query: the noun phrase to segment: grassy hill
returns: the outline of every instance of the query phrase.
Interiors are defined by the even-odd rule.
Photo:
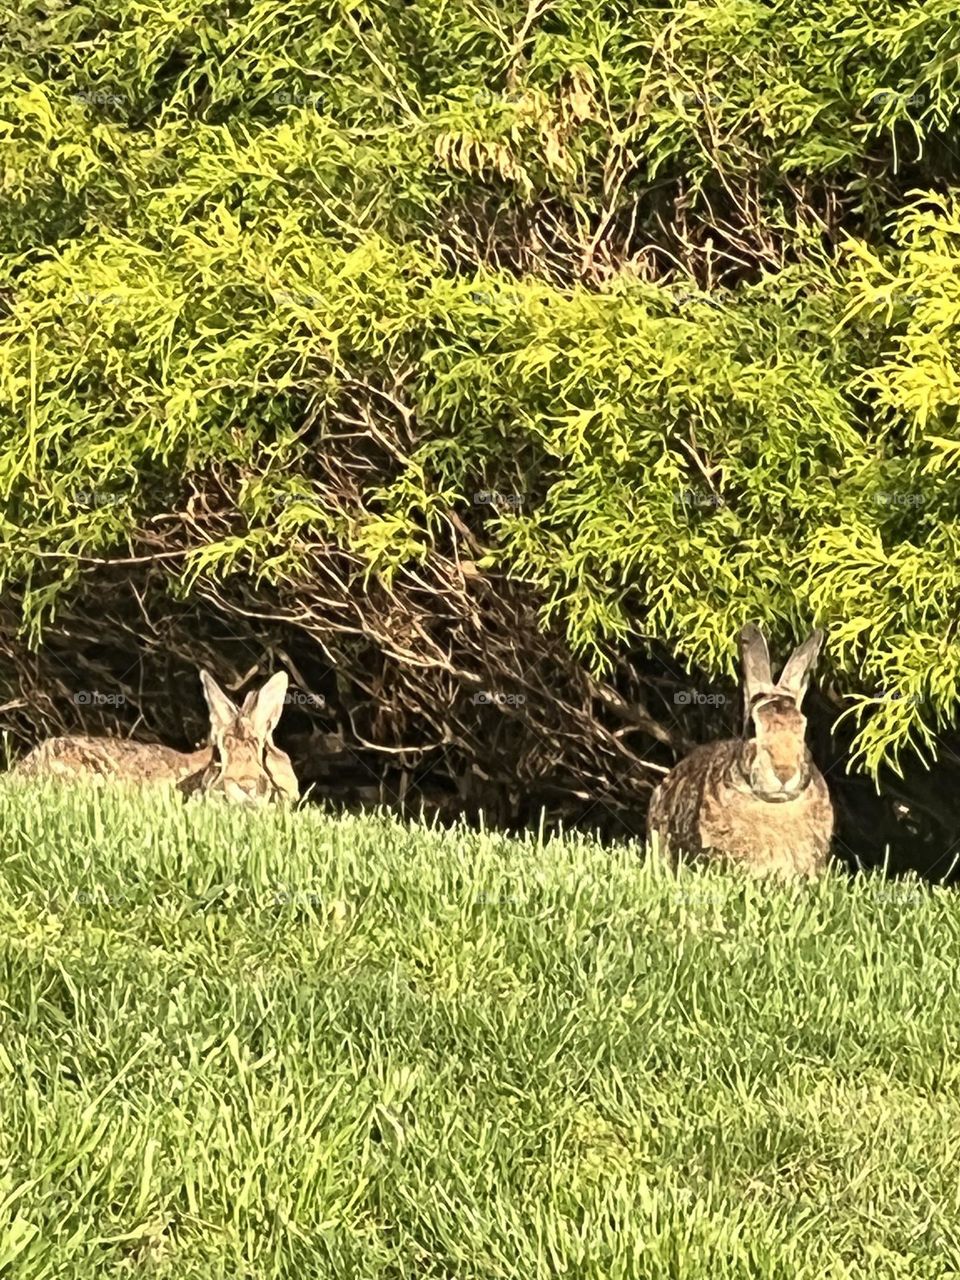
[[[606,850],[581,838],[547,842],[403,827],[383,817],[335,819],[318,812],[242,814],[211,803],[31,788],[7,780],[0,790],[0,1276],[98,1280],[135,1275],[193,1278],[583,1278],[936,1277],[958,1274],[960,1155],[960,904],[954,894],[913,884],[829,878],[816,885],[771,889],[712,872],[668,876],[630,847]]]

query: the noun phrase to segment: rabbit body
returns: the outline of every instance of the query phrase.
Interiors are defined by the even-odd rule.
[[[147,744],[128,740],[79,736],[67,736],[48,739],[36,746],[11,769],[14,776],[31,777],[50,776],[64,778],[82,777],[89,780],[122,780],[144,785],[178,782],[207,765],[212,755],[212,749],[208,747],[192,753],[183,753],[159,744]]]
[[[759,874],[816,876],[828,865],[833,826],[833,809],[825,781],[811,761],[809,782],[796,798],[776,804],[755,795],[740,772],[739,760],[744,744],[739,740],[727,740],[698,747],[679,763],[655,790],[648,814],[648,832],[658,834],[669,855],[725,856]]]

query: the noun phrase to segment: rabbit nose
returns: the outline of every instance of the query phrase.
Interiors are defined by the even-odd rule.
[[[794,761],[782,761],[772,760],[772,765],[773,771],[778,781],[785,787],[794,782],[799,781],[799,772]]]
[[[270,785],[268,779],[262,775],[259,775],[250,779],[247,785],[248,793],[248,798],[251,803],[261,803],[267,800],[270,795]]]

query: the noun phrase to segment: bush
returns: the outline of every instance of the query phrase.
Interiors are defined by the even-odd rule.
[[[958,71],[943,50],[953,11],[930,2],[910,18],[897,6],[710,4],[641,11],[603,3],[439,11],[434,4],[150,6],[124,5],[26,9],[7,21],[12,58],[0,74],[2,120],[0,481],[3,487],[0,640],[15,736],[98,720],[66,702],[79,683],[122,682],[149,731],[182,740],[200,723],[171,705],[187,664],[212,659],[235,675],[285,655],[329,709],[306,719],[337,737],[361,771],[397,761],[400,791],[430,775],[454,807],[502,803],[508,818],[529,801],[634,814],[674,753],[736,717],[676,718],[677,692],[695,682],[729,690],[739,625],[757,618],[783,646],[816,621],[832,628],[819,721],[842,720],[828,756],[891,782],[906,768],[914,819],[950,831],[955,817],[923,791],[916,765],[948,748],[958,686],[950,303],[956,256],[952,197],[930,195],[954,176],[943,130],[960,102]]]

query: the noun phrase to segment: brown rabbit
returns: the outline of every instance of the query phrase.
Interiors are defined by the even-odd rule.
[[[284,672],[274,675],[260,690],[250,693],[239,710],[205,670],[199,673],[211,720],[210,746],[185,754],[165,746],[118,739],[77,736],[48,739],[32,750],[10,772],[17,776],[122,781],[143,785],[175,783],[185,795],[207,791],[221,793],[231,801],[251,803],[299,797],[299,787],[289,757],[273,744],[272,735],[283,708],[288,679]]]
[[[655,835],[668,856],[724,856],[754,872],[814,876],[828,865],[834,818],[828,788],[805,743],[806,721],[800,708],[824,635],[817,629],[793,652],[776,683],[773,679],[766,640],[758,628],[749,624],[741,633],[745,711],[744,738],[710,743],[695,749],[666,776],[652,795],[647,818],[648,840]]]

